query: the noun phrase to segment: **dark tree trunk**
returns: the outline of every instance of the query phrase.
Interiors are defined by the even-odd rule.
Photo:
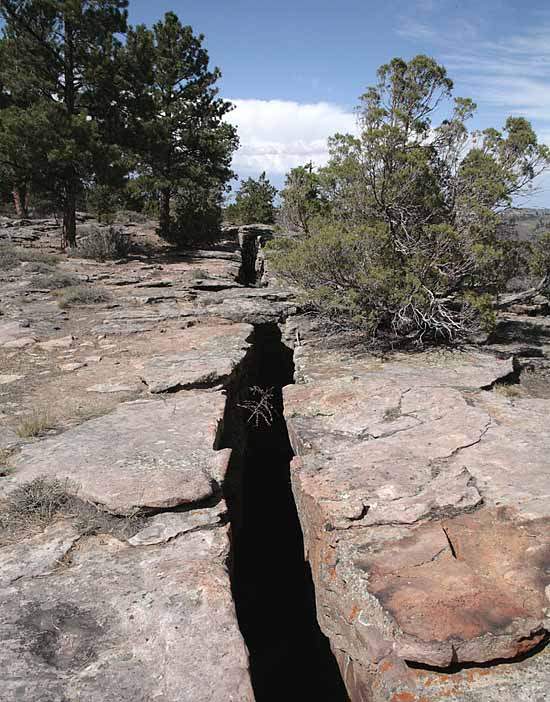
[[[76,98],[74,52],[74,31],[71,21],[65,16],[64,38],[65,42],[64,73],[64,98],[67,120],[72,129],[72,119],[75,114],[75,104]],[[76,201],[78,181],[75,173],[70,173],[65,184],[65,194],[63,215],[62,248],[71,247],[76,247]]]
[[[76,247],[76,190],[73,183],[69,183],[67,187],[63,215],[62,244],[62,248],[71,247]]]
[[[19,186],[15,185],[12,192],[14,204],[15,209],[17,217],[22,218],[28,218],[27,195],[26,186]]]
[[[167,236],[170,231],[170,206],[171,192],[169,188],[164,188],[160,190],[159,197],[159,231],[162,236]]]

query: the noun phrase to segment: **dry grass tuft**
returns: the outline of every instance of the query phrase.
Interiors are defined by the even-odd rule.
[[[30,270],[48,270],[50,266],[55,266],[59,261],[58,257],[54,255],[39,251],[7,245],[0,245],[0,271],[8,271],[18,267],[22,263],[26,263],[33,264]]]
[[[53,272],[45,274],[37,275],[32,279],[32,286],[43,289],[54,290],[61,289],[73,286],[77,286],[80,282],[79,278],[73,274],[61,272]]]
[[[37,411],[35,410],[22,421],[17,428],[16,432],[20,438],[28,438],[40,436],[56,425],[56,419],[47,411]]]
[[[512,399],[522,397],[524,393],[520,385],[514,384],[496,384],[494,387],[494,391],[499,395]]]
[[[0,526],[12,529],[23,526],[25,530],[42,529],[51,523],[66,505],[69,499],[66,488],[66,484],[58,480],[49,480],[44,477],[39,477],[29,482],[22,484],[8,495],[5,508],[0,517]]]
[[[9,494],[1,506],[0,517],[0,544],[12,543],[26,536],[43,530],[58,519],[68,519],[81,535],[88,536],[102,533],[111,534],[119,538],[129,538],[144,526],[145,518],[137,509],[130,514],[119,517],[104,511],[95,505],[86,502],[77,497],[68,480],[62,481],[41,476],[19,486]]]
[[[90,285],[77,285],[64,288],[58,294],[58,306],[62,309],[72,306],[96,304],[106,302],[110,300],[110,295],[104,290],[100,288],[95,288]]]

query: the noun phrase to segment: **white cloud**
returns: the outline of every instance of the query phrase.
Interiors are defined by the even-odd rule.
[[[277,100],[232,99],[235,108],[226,118],[238,128],[241,145],[234,158],[233,168],[241,176],[255,175],[264,170],[278,182],[290,168],[312,161],[315,166],[323,165],[328,159],[327,138],[337,132],[347,133],[356,131],[356,122],[354,114],[346,111],[340,106],[324,102],[304,104],[291,101]]]
[[[406,18],[402,18],[396,32],[401,36],[408,39],[417,40],[434,40],[437,36],[436,31],[428,25],[408,17]]]

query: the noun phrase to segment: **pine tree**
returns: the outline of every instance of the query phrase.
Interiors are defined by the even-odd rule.
[[[267,224],[272,224],[275,220],[275,213],[274,200],[278,190],[269,182],[264,171],[257,180],[249,178],[243,182],[236,196],[234,205],[229,207],[231,216],[238,224],[252,224],[256,223]]]
[[[120,156],[113,140],[113,121],[120,113],[117,108],[113,77],[120,48],[116,35],[125,31],[127,0],[0,0],[0,13],[4,20],[3,39],[7,50],[0,71],[1,80],[15,100],[20,96],[30,103],[30,107],[15,107],[7,120],[3,120],[2,136],[9,153],[18,150],[29,157],[35,149],[33,164],[28,173],[29,178],[42,180],[40,185],[49,190],[63,210],[63,245],[75,246],[76,242],[76,201],[87,180],[106,174]]]
[[[125,65],[127,85],[124,91],[128,98],[128,107],[132,136],[132,148],[136,157],[134,168],[148,188],[157,191],[159,200],[159,231],[164,237],[174,239],[171,212],[172,200],[180,190],[186,192],[214,184],[214,190],[228,182],[233,175],[230,167],[232,154],[237,145],[236,130],[222,119],[231,108],[231,104],[217,97],[218,91],[216,84],[221,74],[218,68],[209,69],[209,56],[202,45],[204,35],[194,35],[191,27],[183,26],[175,14],[170,12],[150,30],[141,25],[129,32],[126,46]]]

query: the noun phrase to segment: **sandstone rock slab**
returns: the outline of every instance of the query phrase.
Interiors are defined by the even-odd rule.
[[[211,528],[220,524],[223,516],[227,513],[227,508],[223,500],[214,507],[192,510],[184,512],[164,512],[151,518],[143,529],[128,540],[133,546],[146,545],[152,545],[164,543],[178,536],[198,529]]]
[[[36,346],[41,349],[45,351],[49,351],[61,349],[65,349],[69,348],[73,345],[75,340],[73,336],[67,336],[63,337],[57,338],[42,342],[37,343]]]
[[[377,357],[323,349],[314,344],[299,347],[295,354],[297,385],[285,387],[285,415],[296,456],[291,467],[292,484],[315,584],[319,621],[336,654],[352,700],[431,702],[449,695],[458,702],[494,700],[490,685],[479,685],[479,698],[470,693],[466,676],[456,677],[456,685],[445,685],[443,668],[494,664],[496,660],[511,660],[536,652],[547,641],[550,628],[545,592],[550,582],[550,470],[547,422],[549,400],[511,400],[487,390],[514,370],[512,360],[474,351]],[[535,694],[550,683],[550,669],[535,656],[525,675],[533,675],[530,693]],[[506,700],[522,687],[517,680],[493,670],[488,675]],[[428,684],[419,671],[434,667]],[[531,699],[524,690],[518,700]]]
[[[4,385],[13,383],[18,381],[24,378],[25,376],[24,375],[12,374],[0,374],[0,385]]]
[[[14,462],[18,482],[27,481],[42,475],[68,481],[69,489],[81,498],[101,505],[114,513],[127,513],[137,508],[167,508],[206,500],[218,493],[226,472],[230,449],[214,450],[224,411],[225,397],[220,393],[204,393],[191,391],[165,401],[139,401],[121,404],[110,414],[88,421],[57,436],[23,447]]]
[[[0,634],[3,642],[0,652],[0,698],[34,702],[73,700],[99,702],[108,699],[123,702],[179,702],[184,699],[199,702],[253,702],[246,649],[238,629],[225,562],[229,545],[226,529],[194,532],[161,547],[133,548],[108,537],[94,539],[73,551],[71,564],[43,578],[22,579],[10,587],[1,590]]]
[[[80,536],[73,526],[67,522],[58,522],[48,527],[44,532],[28,538],[15,544],[0,548],[0,588],[8,586],[22,578],[30,578],[46,575],[54,570]]]
[[[153,357],[145,366],[142,372],[142,378],[152,392],[157,393],[196,386],[214,386],[225,385],[231,377],[235,369],[249,351],[253,328],[247,324],[226,324],[217,326],[200,325],[183,331],[171,340],[172,345],[178,349],[177,353],[165,354]]]

